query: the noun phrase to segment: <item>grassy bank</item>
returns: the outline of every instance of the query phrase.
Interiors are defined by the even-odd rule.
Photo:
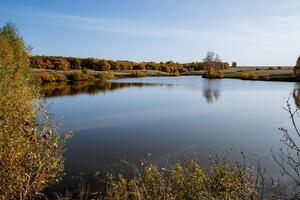
[[[275,81],[296,81],[295,76],[293,71],[293,67],[240,67],[236,68],[232,68],[221,71],[224,73],[224,78],[244,79],[253,80]]]
[[[205,72],[204,70],[183,72],[181,73],[177,71],[173,73],[164,72],[156,70],[112,70],[106,71],[84,70],[70,70],[66,71],[62,70],[36,69],[32,69],[34,72],[37,78],[43,82],[75,81],[98,80],[96,79],[104,80],[108,80],[116,78],[141,77],[164,76],[202,76]],[[236,68],[231,68],[220,70],[223,74],[223,78],[250,80],[277,81],[296,81],[292,67],[238,67]]]
[[[69,71],[53,70],[33,70],[35,79],[36,79],[43,83],[52,82],[66,82],[87,81],[91,81],[98,80],[102,81],[115,79],[117,74],[109,71],[104,71],[98,72],[91,70],[73,70]]]

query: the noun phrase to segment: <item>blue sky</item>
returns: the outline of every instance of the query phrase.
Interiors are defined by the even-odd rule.
[[[25,0],[0,0],[0,23],[3,24],[8,21],[14,22],[18,27],[26,42],[33,47],[33,54],[46,55],[56,55],[128,60],[137,61],[164,61],[171,60],[181,62],[201,61],[208,51],[214,51],[219,54],[223,60],[229,62],[236,61],[241,65],[294,65],[297,57],[300,53],[300,0],[294,0],[163,0]]]

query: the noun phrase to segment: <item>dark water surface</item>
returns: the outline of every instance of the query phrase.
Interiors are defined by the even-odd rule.
[[[210,151],[218,152],[232,148],[237,152],[247,152],[256,153],[264,162],[267,167],[274,164],[272,160],[270,150],[279,148],[280,142],[280,136],[279,127],[291,128],[288,114],[282,110],[285,100],[294,90],[295,83],[232,80],[228,79],[220,80],[207,80],[200,77],[149,77],[147,78],[123,79],[116,80],[101,86],[97,85],[74,85],[67,88],[62,86],[56,86],[56,90],[45,90],[47,104],[51,105],[50,111],[58,118],[62,117],[62,122],[66,130],[70,129],[74,131],[74,137],[67,143],[66,160],[66,174],[75,176],[81,172],[92,174],[101,169],[116,170],[122,169],[122,164],[117,159],[124,159],[131,163],[138,163],[139,158],[146,157],[161,166],[168,161],[173,162],[187,156],[194,154],[205,162]]]

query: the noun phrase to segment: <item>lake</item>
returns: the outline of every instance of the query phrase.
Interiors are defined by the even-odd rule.
[[[124,160],[137,165],[141,158],[146,158],[161,166],[176,162],[188,156],[195,156],[205,163],[210,153],[233,149],[234,154],[245,152],[257,154],[258,158],[262,160],[265,166],[274,166],[274,162],[271,157],[271,149],[279,149],[281,136],[278,128],[283,127],[291,129],[291,124],[287,114],[283,109],[286,100],[293,91],[298,91],[296,83],[278,82],[248,81],[230,79],[216,80],[209,80],[196,76],[184,76],[180,77],[153,77],[120,79],[101,85],[79,83],[78,85],[64,86],[49,86],[49,90],[45,89],[46,102],[50,107],[50,112],[63,123],[64,130],[72,130],[75,134],[67,144],[66,159],[66,172],[68,177],[82,173],[93,174],[99,170],[107,170],[111,171],[124,169],[124,164],[119,160]],[[293,97],[290,102],[294,105]]]

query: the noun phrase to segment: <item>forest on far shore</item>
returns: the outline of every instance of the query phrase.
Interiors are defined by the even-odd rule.
[[[30,68],[44,69],[61,70],[65,71],[72,70],[88,69],[97,71],[120,70],[155,70],[169,73],[173,73],[177,71],[181,73],[189,71],[196,71],[203,70],[210,66],[212,62],[217,65],[219,69],[226,69],[230,67],[229,63],[221,61],[218,56],[212,55],[217,59],[211,60],[205,60],[214,53],[209,51],[206,57],[203,62],[181,63],[170,61],[157,63],[155,62],[141,62],[123,61],[119,61],[108,60],[93,58],[77,58],[73,57],[51,56],[30,56]]]

